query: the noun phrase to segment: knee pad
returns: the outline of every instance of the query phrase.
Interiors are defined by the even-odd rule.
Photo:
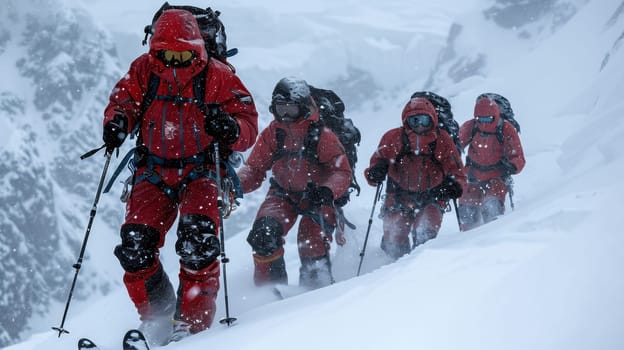
[[[131,273],[150,268],[156,263],[158,255],[158,245],[160,238],[160,233],[155,228],[141,224],[124,224],[121,229],[120,235],[123,242],[115,248],[114,253],[119,260],[124,270]]]
[[[210,218],[203,215],[190,214],[181,216],[177,232],[176,252],[180,257],[180,261],[181,265],[191,270],[196,271],[201,270],[207,267],[216,260],[220,253],[220,243],[217,236],[216,223]]]
[[[247,238],[247,241],[257,255],[266,257],[271,255],[281,248],[283,244],[282,240],[283,228],[276,218],[270,217],[263,217],[256,220]]]

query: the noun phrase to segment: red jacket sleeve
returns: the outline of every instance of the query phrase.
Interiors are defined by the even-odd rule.
[[[272,135],[274,134],[273,128],[267,127],[262,131],[249,156],[244,166],[237,172],[240,179],[242,188],[244,193],[249,193],[259,188],[266,177],[266,172],[272,167],[272,155],[276,146],[274,144]]]
[[[402,147],[401,134],[400,128],[390,130],[383,135],[376,150],[373,154],[370,159],[369,167],[364,170],[364,175],[370,186],[377,186],[377,184],[373,183],[368,180],[368,173],[370,169],[377,164],[383,162],[389,164],[393,163]]]
[[[459,135],[460,146],[463,148],[467,147],[470,142],[472,137],[472,133],[474,125],[474,119],[470,119],[461,125],[458,135]]]
[[[129,124],[127,131],[131,131],[140,116],[140,109],[143,99],[144,91],[142,87],[147,86],[147,82],[149,75],[148,63],[149,61],[148,54],[144,54],[131,63],[129,70],[116,84],[112,90],[109,99],[109,103],[104,112],[104,116],[103,125],[112,120],[115,115],[120,114],[127,115]]]
[[[440,130],[437,144],[440,146],[436,148],[436,157],[440,162],[444,176],[451,176],[464,188],[466,188],[467,178],[463,170],[464,166],[459,152],[455,146],[453,141],[449,134],[445,130]]]
[[[516,130],[511,123],[506,122],[503,124],[504,146],[504,154],[508,161],[513,164],[516,168],[516,173],[519,173],[524,167],[526,162],[524,157],[523,150],[519,136]]]
[[[250,148],[255,142],[258,135],[258,124],[257,122],[258,116],[253,99],[250,93],[237,76],[226,66],[220,62],[211,60],[216,67],[223,71],[224,78],[224,86],[219,88],[219,95],[216,101],[221,101],[221,107],[223,111],[236,119],[240,129],[240,135],[238,140],[229,147],[235,151],[244,151]]]

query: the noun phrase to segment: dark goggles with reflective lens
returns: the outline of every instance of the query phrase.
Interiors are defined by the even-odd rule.
[[[274,105],[275,114],[277,115],[280,121],[294,121],[298,119],[300,114],[300,108],[299,104],[293,103],[279,103]]]
[[[494,120],[494,116],[479,116],[474,118],[480,123],[492,123]]]
[[[428,128],[432,126],[433,122],[432,118],[429,115],[425,114],[421,114],[417,115],[414,115],[407,117],[406,121],[408,125],[411,129],[415,130],[419,128]]]
[[[171,67],[188,67],[191,63],[195,57],[194,51],[187,50],[183,51],[163,50],[158,52],[158,57],[166,66]]]

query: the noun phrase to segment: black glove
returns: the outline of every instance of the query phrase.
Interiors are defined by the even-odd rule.
[[[517,169],[515,165],[510,162],[505,158],[501,160],[501,165],[499,169],[501,174],[501,178],[506,178],[517,173]]]
[[[445,177],[442,183],[431,190],[431,195],[439,200],[443,200],[454,199],[461,197],[463,191],[462,187],[454,178],[450,177]]]
[[[367,178],[368,180],[369,181],[373,183],[378,184],[384,181],[386,177],[388,170],[389,167],[388,162],[384,162],[382,161],[377,163],[368,170]]]
[[[103,140],[108,151],[111,151],[121,146],[125,139],[127,135],[127,131],[128,121],[126,116],[122,114],[118,114],[113,117],[113,119],[104,125],[103,134]]]
[[[333,205],[333,191],[329,187],[323,186],[317,186],[309,184],[307,191],[307,199],[309,200],[311,207],[318,208],[323,205]]]
[[[212,136],[219,141],[224,143],[230,145],[236,142],[240,135],[240,128],[236,120],[226,113],[219,111],[219,112],[205,118],[204,123],[204,128],[206,133]]]

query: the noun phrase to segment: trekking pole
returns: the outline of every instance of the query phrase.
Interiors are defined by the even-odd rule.
[[[368,226],[362,250],[360,253],[360,260],[357,273],[356,277],[360,275],[360,273],[364,257],[368,239],[373,220],[373,217],[376,205],[380,197],[381,191],[383,184],[379,183],[377,186],[373,204],[370,216],[368,222]]]
[[[69,307],[77,280],[78,274],[80,270],[85,252],[87,243],[95,216],[96,215],[97,207],[102,190],[107,171],[109,166],[113,150],[106,149],[105,158],[106,158],[103,170],[100,178],[93,205],[90,212],[90,216],[77,262],[73,266],[75,272],[62,318],[61,323],[59,327],[52,327],[53,330],[58,331],[58,338],[64,333],[70,334],[64,327]],[[81,157],[81,160],[93,154],[104,147],[101,147],[96,150],[89,152]]]
[[[328,249],[327,254],[327,261],[329,273],[330,280],[330,284],[334,284],[335,280],[333,276],[331,260],[329,255],[329,251],[330,243],[326,235],[326,227],[325,222],[321,208],[319,208],[318,213],[319,220],[319,224],[320,224],[324,243]]]
[[[216,179],[218,194],[217,199],[217,203],[219,210],[219,218],[220,222],[219,226],[221,245],[221,251],[220,255],[222,264],[223,275],[224,293],[225,308],[227,316],[219,321],[222,324],[226,324],[229,326],[238,319],[229,316],[229,299],[227,285],[226,265],[230,260],[226,257],[225,248],[224,222],[223,207],[223,197],[220,170],[220,163],[219,142],[214,142],[214,153],[216,173]]]
[[[508,189],[509,198],[510,202],[510,205],[512,209],[512,212],[515,208],[515,206],[513,200],[513,193],[514,195],[513,186],[513,180],[511,176],[510,175],[507,181],[506,181]]]
[[[458,199],[454,198],[452,200],[454,207],[458,224],[459,230],[461,233],[462,229],[461,222],[459,213],[458,208],[457,200]]]

